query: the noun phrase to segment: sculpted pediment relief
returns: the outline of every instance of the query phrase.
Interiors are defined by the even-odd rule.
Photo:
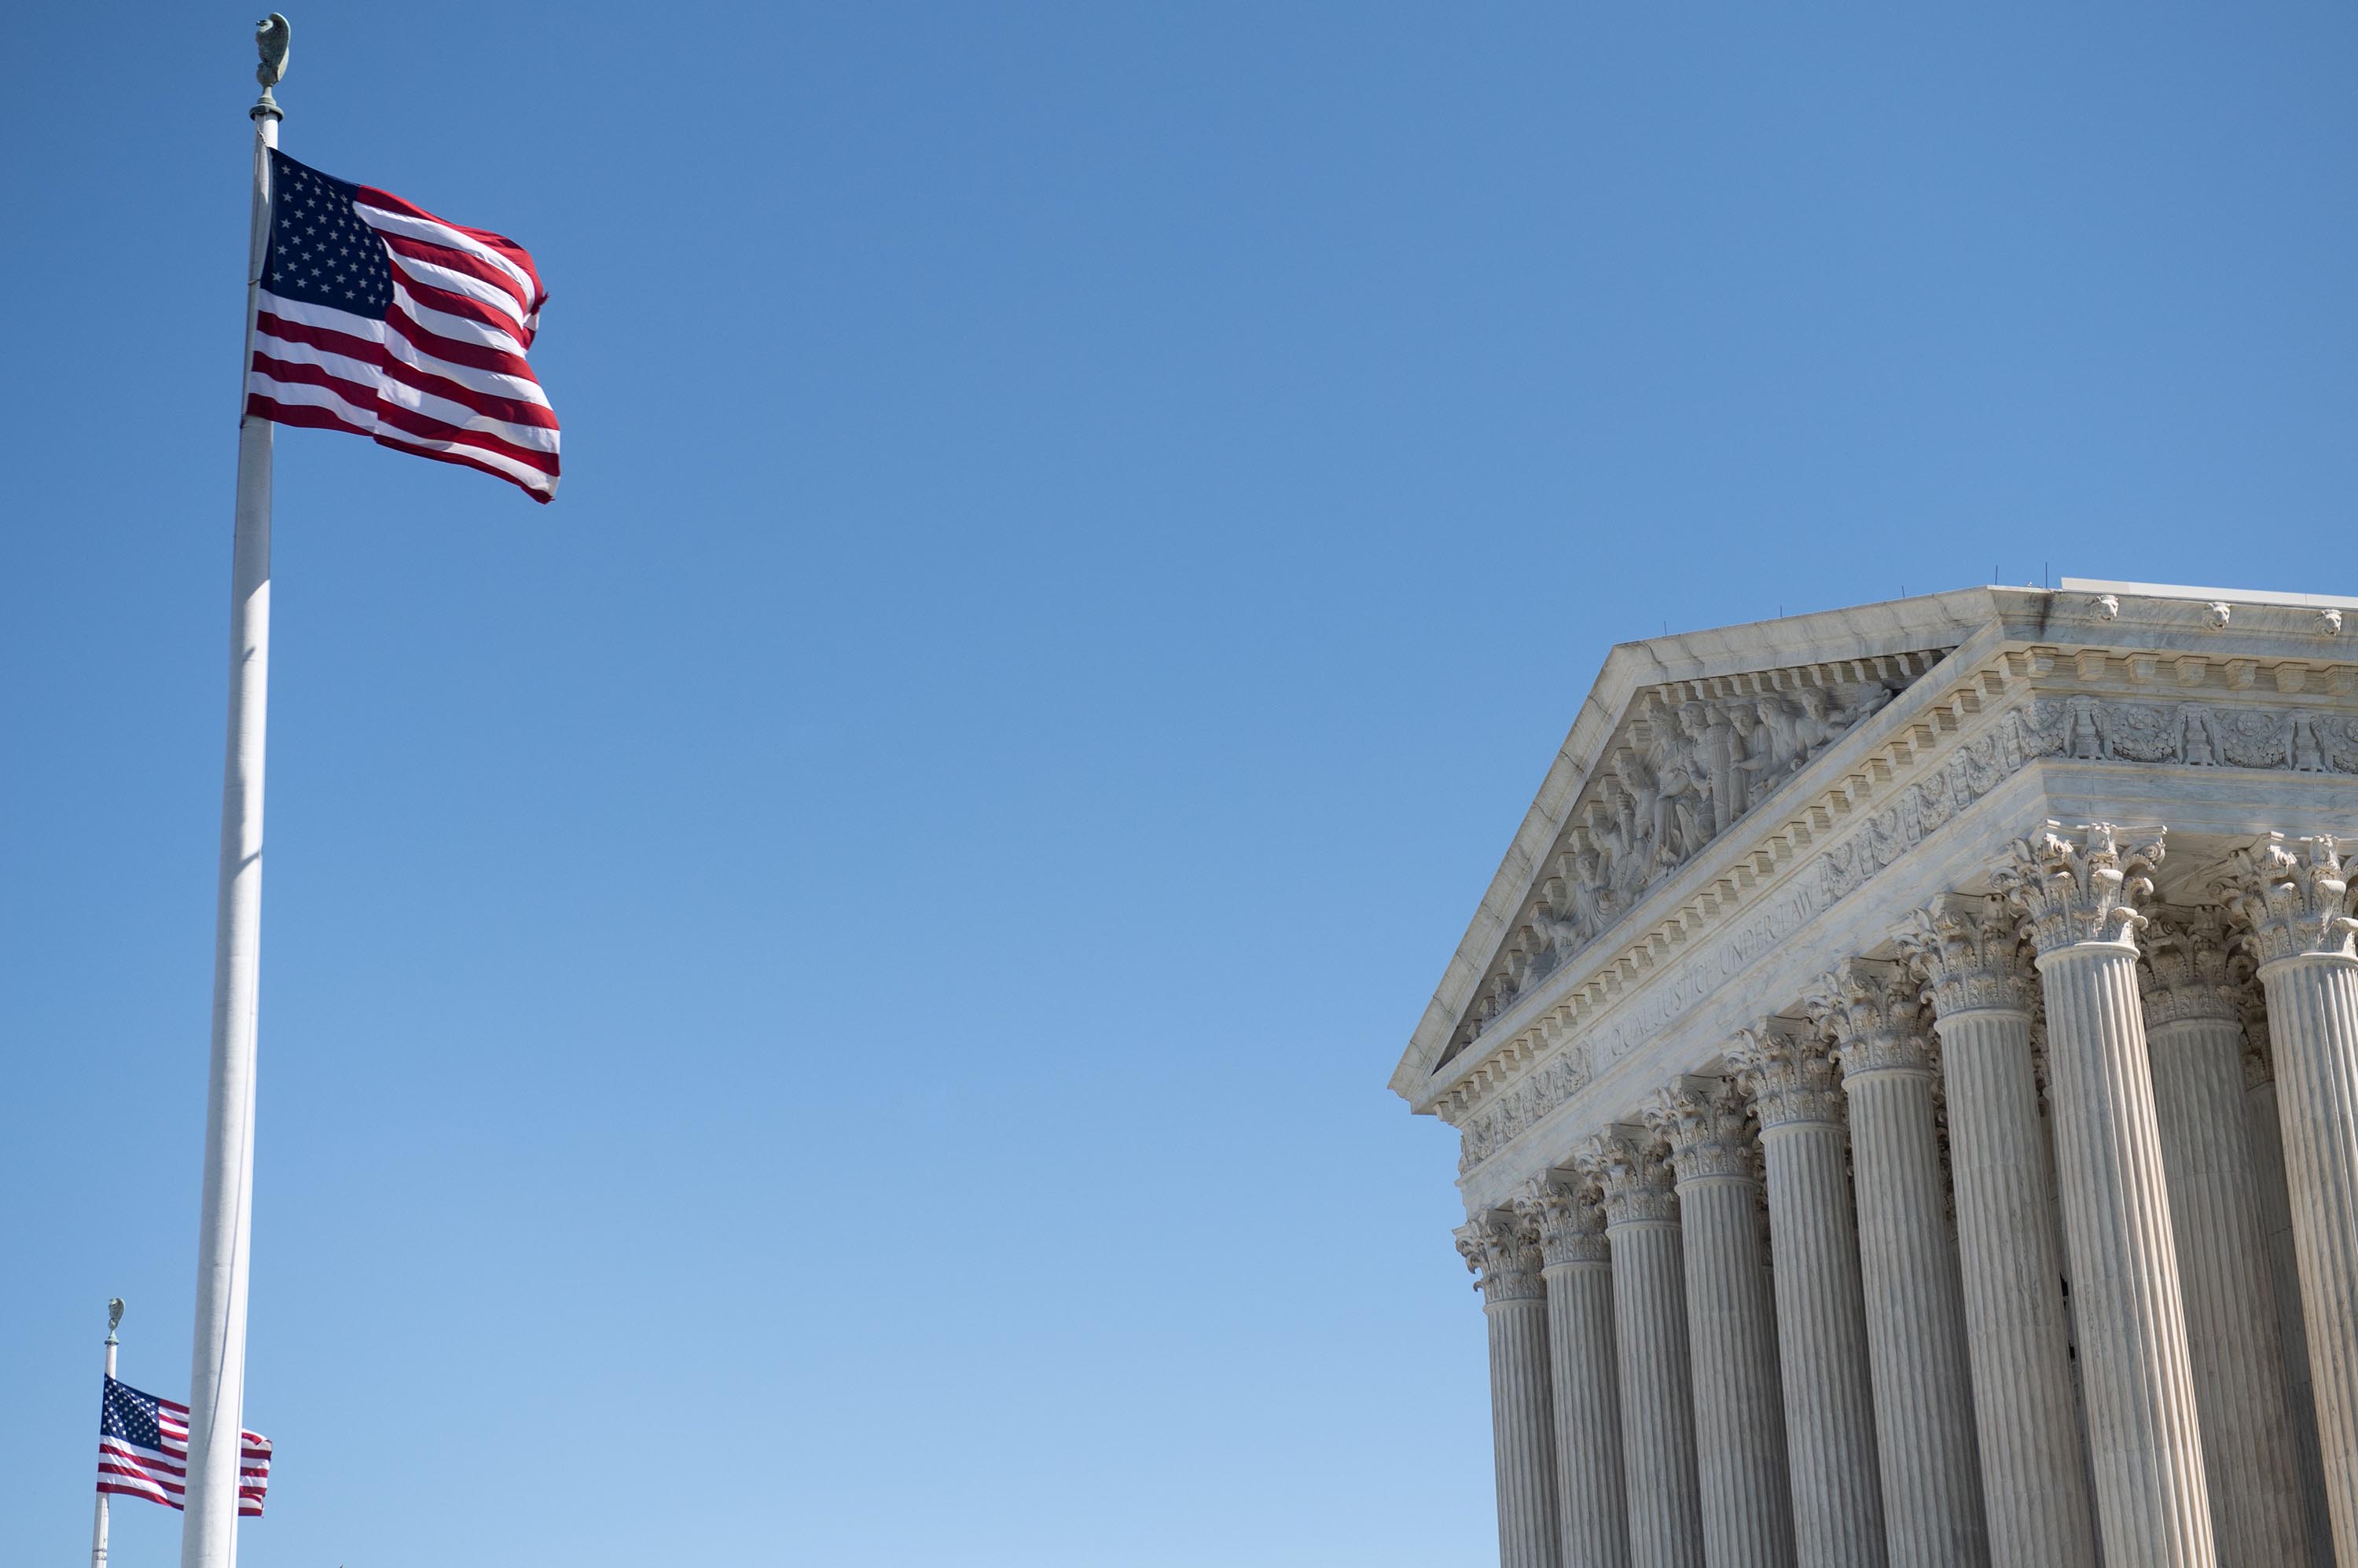
[[[1840,737],[1889,702],[1950,651],[1935,649],[1662,683],[1638,691],[1585,782],[1519,919],[1510,927],[1434,1068],[1445,1066],[1523,994],[1614,927],[1652,888],[1757,808]]]

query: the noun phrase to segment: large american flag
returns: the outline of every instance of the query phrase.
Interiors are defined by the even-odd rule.
[[[383,190],[336,179],[273,150],[271,159],[271,229],[260,287],[245,411],[271,422],[360,433],[394,449],[476,468],[509,480],[543,503],[552,498],[558,481],[558,423],[526,360],[546,294],[529,254],[499,234],[449,223]]]
[[[187,1406],[137,1390],[109,1376],[103,1387],[96,1491],[102,1493],[138,1497],[176,1509],[184,1509],[189,1411]],[[240,1516],[261,1517],[268,1482],[272,1451],[270,1440],[250,1432],[242,1432],[238,1507]]]

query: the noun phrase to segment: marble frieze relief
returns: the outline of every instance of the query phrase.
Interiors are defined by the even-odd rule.
[[[1669,683],[1640,692],[1584,790],[1558,844],[1552,866],[1498,955],[1443,1060],[1454,1059],[1529,990],[1616,926],[1652,888],[1669,878],[1857,724],[1882,708],[1948,652],[1942,649]]]

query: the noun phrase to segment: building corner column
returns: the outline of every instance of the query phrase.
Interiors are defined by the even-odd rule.
[[[2113,825],[2092,825],[2075,841],[2051,822],[2038,838],[2016,845],[1999,882],[2026,914],[2044,992],[2056,1161],[2082,1362],[2093,1483],[2105,1563],[2115,1568],[2215,1568],[2216,1554],[2151,1075],[2136,980],[2136,948],[2127,934],[2144,920],[2132,904],[2150,892],[2149,871],[2161,857],[2160,838],[2123,852]]]
[[[1958,1261],[1949,1227],[1933,1104],[1934,1054],[1916,986],[1895,966],[1852,960],[1820,981],[1804,1001],[1841,1066],[1851,1114],[1861,1261],[1875,1400],[1887,1546],[1891,1568],[1981,1568],[1988,1560]]]
[[[1535,1222],[1541,1246],[1548,1306],[1562,1568],[1630,1568],[1610,1250],[1595,1189],[1585,1177],[1558,1173],[1536,1184],[1522,1206]]]
[[[2031,1035],[2039,979],[2002,899],[1951,896],[1918,914],[1896,937],[1932,1002],[1945,1083],[1957,1228],[1977,1438],[1992,1562],[1998,1568],[2093,1568],[2096,1553],[2086,1462],[2075,1406],[2068,1325],[2050,1206],[2046,1126],[2040,1113]]]
[[[1632,1568],[1704,1568],[1678,1203],[1667,1162],[1655,1141],[1641,1132],[1612,1132],[1594,1140],[1582,1151],[1576,1164],[1600,1189],[1611,1255],[1628,1541]]]
[[[1804,1568],[1883,1568],[1886,1559],[1873,1399],[1842,1096],[1831,1058],[1817,1040],[1768,1020],[1744,1033],[1728,1054],[1759,1120],[1771,1234],[1777,1257],[1773,1281],[1796,1556]]]
[[[1695,1080],[1674,1084],[1648,1101],[1642,1118],[1670,1149],[1681,1220],[1704,1555],[1713,1568],[1792,1568],[1794,1551],[1773,1304],[1758,1216],[1761,1187],[1755,1176],[1743,1103],[1724,1082]]]
[[[1537,1235],[1525,1218],[1509,1211],[1479,1216],[1455,1233],[1457,1246],[1483,1294],[1487,1329],[1500,1568],[1561,1568],[1555,1493],[1555,1460],[1545,1292]]]
[[[2222,1568],[2273,1568],[2309,1561],[2308,1529],[2244,1098],[2244,1038],[2221,921],[2212,910],[2157,912],[2139,935],[2147,969],[2144,1014],[2214,1530]]]
[[[2319,1436],[2336,1561],[2358,1564],[2358,952],[2353,951],[2348,875],[2336,840],[2323,836],[2290,841],[2275,835],[2241,857],[2224,890],[2230,909],[2245,927],[2265,991]]]

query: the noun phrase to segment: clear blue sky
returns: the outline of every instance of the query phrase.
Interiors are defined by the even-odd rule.
[[[2358,22],[2345,7],[1725,5],[300,5],[284,139],[294,156],[526,243],[554,291],[535,360],[567,427],[565,493],[543,509],[491,480],[315,431],[281,436],[250,1422],[280,1444],[269,1519],[243,1531],[245,1568],[492,1564],[1478,1565],[1492,1554],[1482,1319],[1450,1243],[1455,1142],[1383,1083],[1607,646],[1634,636],[1985,581],[2070,573],[2350,592],[2358,404]],[[126,1295],[126,1378],[185,1391],[211,957],[253,10],[213,5],[8,7],[0,617],[9,658],[0,989],[0,1559],[70,1563],[85,1546],[103,1300]],[[177,1519],[120,1508],[118,1568],[174,1563]]]

